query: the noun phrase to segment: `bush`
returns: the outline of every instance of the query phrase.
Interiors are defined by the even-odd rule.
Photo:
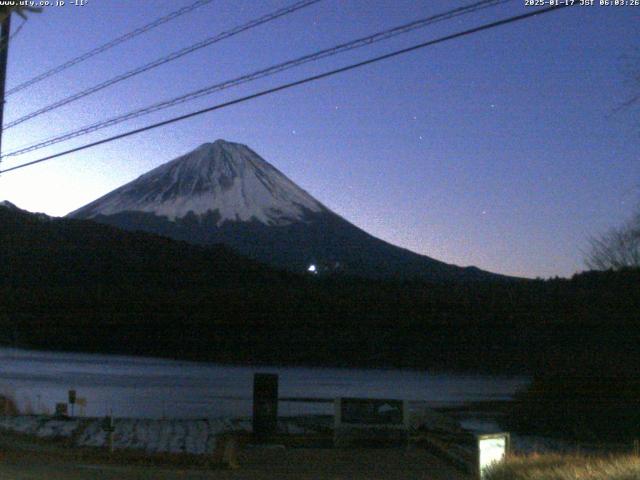
[[[627,441],[640,437],[640,377],[628,375],[615,377],[596,374],[594,370],[591,375],[550,375],[537,378],[525,389],[517,394],[505,426],[510,430],[522,433],[532,433],[583,441]]]

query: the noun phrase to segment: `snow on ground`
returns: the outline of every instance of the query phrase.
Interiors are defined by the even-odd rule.
[[[161,452],[203,454],[213,452],[216,445],[216,439],[219,434],[232,431],[250,432],[252,428],[251,420],[243,418],[185,419],[136,419],[118,418],[113,420],[114,426],[113,440],[114,448],[144,450],[148,452]],[[42,438],[70,438],[75,446],[103,447],[107,445],[108,438],[102,427],[103,418],[78,418],[62,419],[43,416],[26,415],[0,417],[0,430],[4,430],[36,436]],[[279,430],[284,433],[307,433],[313,430],[299,426],[294,420],[281,419],[279,423]]]
[[[249,431],[252,422],[223,419],[183,420],[122,419],[114,419],[114,431],[113,436],[114,448],[144,450],[148,452],[164,452],[201,454],[212,452],[215,448],[217,434],[230,431]],[[16,416],[14,417],[0,417],[0,429],[32,435],[43,438],[71,438],[75,446],[103,447],[107,445],[107,434],[102,430],[102,418],[58,419],[42,416]]]
[[[143,450],[149,452],[161,452],[203,454],[214,452],[218,435],[225,432],[252,432],[252,422],[250,418],[235,418],[187,419],[149,419],[115,418],[113,422],[114,429],[113,436],[114,448]],[[0,429],[36,436],[42,438],[69,438],[75,446],[103,447],[107,445],[108,437],[102,427],[103,418],[68,418],[64,419],[46,416],[25,415],[0,417]],[[278,422],[278,428],[281,433],[294,434],[316,433],[330,428],[332,422],[330,418],[308,416],[280,418]],[[457,422],[433,411],[421,410],[412,414],[412,424],[436,428],[457,428]]]
[[[113,448],[142,450],[152,453],[159,452],[205,454],[213,452],[216,446],[216,440],[219,434],[232,431],[239,432],[250,432],[252,428],[251,418],[237,418],[185,419],[144,419],[114,418]],[[49,439],[58,438],[70,439],[75,446],[106,447],[108,438],[102,427],[103,418],[73,418],[63,419],[46,416],[25,415],[21,416],[0,416],[0,429]],[[455,431],[461,426],[471,432],[480,433],[496,432],[500,430],[496,423],[488,420],[470,419],[459,423],[454,419],[436,412],[426,410],[412,413],[412,423],[414,427],[420,426],[440,431],[445,430]],[[568,453],[577,451],[577,444],[543,437],[511,434],[513,450],[519,453]],[[311,416],[279,419],[278,429],[283,433],[295,434],[316,433],[332,425],[332,421],[326,418]],[[581,451],[590,451],[583,447]]]

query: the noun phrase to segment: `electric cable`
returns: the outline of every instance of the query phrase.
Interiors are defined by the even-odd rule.
[[[8,90],[5,95],[5,98],[17,92],[27,88],[86,60],[106,51],[120,44],[132,39],[161,25],[175,19],[215,0],[198,0],[193,3],[159,18],[150,23],[136,29],[72,59],[30,79]]]
[[[536,10],[523,14],[496,21],[466,30],[398,50],[363,61],[274,87],[252,94],[206,108],[116,135],[51,155],[2,170],[0,170],[0,174],[10,172],[97,146],[187,119],[264,96],[329,77],[398,56],[434,45],[480,32],[527,19],[539,15],[573,6],[568,3]]]
[[[130,78],[158,67],[213,44],[284,16],[319,2],[323,0],[301,0],[289,6],[260,17],[221,33],[169,54],[144,65],[116,76],[99,84],[93,86],[34,111],[8,123],[3,128],[3,132],[24,122],[73,102]]]
[[[500,4],[509,2],[513,0],[482,0],[482,1],[405,24],[364,37],[291,60],[232,79],[221,82],[168,100],[163,101],[105,120],[82,127],[11,151],[1,156],[0,159],[20,155],[47,147],[64,141],[91,133],[142,116],[205,96],[226,89],[279,73],[304,64],[351,50],[367,46],[377,42],[398,36],[440,21],[446,20]]]

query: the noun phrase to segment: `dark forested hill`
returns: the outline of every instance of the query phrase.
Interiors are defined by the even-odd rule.
[[[640,271],[585,273],[568,280],[448,283],[368,281],[338,275],[328,276],[299,275],[275,270],[237,255],[223,247],[199,247],[149,234],[127,232],[88,221],[55,219],[0,206],[0,342],[26,347],[126,353],[232,362],[382,366],[516,372],[529,372],[573,362],[596,362],[620,369],[639,360]]]

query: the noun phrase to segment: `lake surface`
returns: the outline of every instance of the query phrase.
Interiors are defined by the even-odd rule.
[[[525,377],[429,373],[424,371],[368,369],[234,366],[206,363],[186,362],[144,357],[50,352],[0,348],[0,394],[10,394],[22,408],[36,413],[53,412],[56,402],[66,402],[68,389],[76,389],[78,397],[86,399],[86,407],[76,407],[76,413],[88,416],[102,416],[110,412],[119,417],[154,418],[204,418],[251,415],[253,377],[254,373],[278,373],[280,397],[332,398],[342,396],[403,399],[425,401],[435,405],[453,405],[468,401],[509,399],[516,390],[529,382]],[[332,413],[332,405],[280,402],[280,415],[292,415],[304,413]]]

